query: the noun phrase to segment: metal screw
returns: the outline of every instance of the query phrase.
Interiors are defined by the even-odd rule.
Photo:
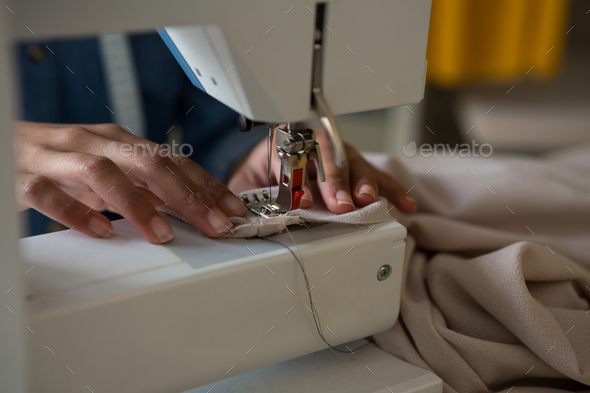
[[[391,273],[392,269],[390,265],[387,264],[380,267],[377,273],[377,278],[379,281],[383,281],[389,277]]]

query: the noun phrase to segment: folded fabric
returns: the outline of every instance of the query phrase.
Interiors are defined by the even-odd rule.
[[[233,227],[228,237],[246,238],[251,237],[266,237],[284,231],[288,225],[303,225],[310,223],[332,222],[361,225],[377,223],[394,220],[389,213],[391,209],[386,199],[381,197],[375,202],[369,205],[344,214],[335,214],[328,211],[316,187],[312,187],[314,194],[314,205],[308,209],[297,209],[271,218],[262,218],[249,211],[245,217],[230,217]],[[160,212],[170,215],[188,223],[186,218],[166,204],[157,208]],[[258,195],[262,200],[262,191],[269,188],[261,188],[245,192],[253,201],[253,195]],[[271,195],[277,195],[278,187],[272,187]]]
[[[418,366],[431,370],[444,380],[444,393],[467,392],[546,392],[589,391],[590,376],[590,194],[590,146],[568,150],[539,158],[512,156],[496,156],[487,158],[431,157],[396,158],[384,156],[370,156],[371,163],[400,181],[418,202],[418,213],[404,216],[394,209],[392,213],[408,230],[405,270],[399,320],[392,329],[374,337],[377,343],[387,351]]]

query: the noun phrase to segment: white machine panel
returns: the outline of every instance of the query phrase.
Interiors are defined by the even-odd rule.
[[[248,17],[227,18],[217,24],[198,26],[166,27],[166,31],[191,70],[209,94],[240,113],[253,120],[282,122],[315,119],[315,113],[310,109],[311,97],[313,37],[315,18],[315,3],[292,5],[286,14],[277,4],[265,4],[256,12],[256,3],[247,11]],[[431,0],[380,0],[369,3],[359,1],[327,0],[326,25],[324,36],[323,89],[327,100],[335,115],[385,108],[419,102],[423,97],[426,69],[425,58],[430,14]],[[216,79],[217,85],[212,85],[211,78]],[[209,42],[204,42],[203,33]]]
[[[87,386],[95,392],[180,392],[326,348],[316,330],[302,273],[292,254],[281,245],[258,239],[211,239],[201,236],[189,225],[168,217],[177,237],[165,247],[148,244],[125,220],[115,222],[112,238],[108,240],[89,238],[75,232],[60,232],[20,240],[20,247],[26,270],[33,268],[26,276],[26,304],[29,314],[28,327],[35,333],[30,337],[31,391],[68,393],[83,391]],[[292,249],[302,258],[325,337],[333,346],[386,330],[392,326],[398,316],[406,234],[406,228],[395,222],[376,225],[367,235],[369,228],[339,224],[326,224],[291,232],[298,246]],[[377,280],[377,272],[382,265],[391,265],[391,275],[383,281]],[[271,237],[287,245],[293,245],[288,233]]]

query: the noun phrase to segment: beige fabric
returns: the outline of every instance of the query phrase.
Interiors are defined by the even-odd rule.
[[[444,392],[507,392],[516,385],[511,392],[555,392],[586,389],[582,384],[590,384],[590,156],[590,148],[580,148],[540,159],[511,157],[483,158],[406,158],[370,157],[375,165],[396,176],[419,202],[419,212],[412,216],[395,215],[409,231],[400,319],[390,331],[375,336],[377,343],[389,352],[419,366],[432,370],[445,381]]]
[[[339,215],[329,212],[323,203],[316,186],[314,190],[314,205],[308,209],[297,209],[277,217],[261,218],[250,212],[243,218],[239,217],[230,217],[233,226],[232,231],[227,237],[245,238],[250,237],[264,237],[284,231],[287,225],[303,225],[307,223],[322,222],[336,222],[350,224],[373,224],[393,220],[390,214],[391,207],[385,198],[380,198],[377,202],[349,213]],[[176,217],[183,221],[188,222],[185,217],[166,205],[157,208],[161,212]],[[262,199],[261,191],[268,188],[262,188],[246,192],[250,200],[254,200],[252,196],[256,194]],[[278,187],[272,187],[272,195],[277,195]]]

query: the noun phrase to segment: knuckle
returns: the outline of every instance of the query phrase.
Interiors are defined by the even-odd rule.
[[[191,160],[185,156],[178,154],[174,153],[170,153],[170,158],[175,164],[181,168],[185,168],[191,164],[193,160]]]
[[[100,125],[106,135],[107,136],[116,137],[124,133],[127,133],[127,131],[118,125],[111,123],[105,123]]]
[[[61,216],[68,214],[70,215],[78,210],[78,202],[73,199],[69,198],[61,202],[57,208],[58,215]]]
[[[158,169],[163,168],[165,169],[165,166],[171,167],[172,161],[168,157],[164,156],[164,157],[159,154],[147,154],[143,149],[144,154],[138,154],[136,157],[136,164],[142,171],[147,172],[151,172]]]
[[[114,132],[126,132],[123,128],[116,124],[112,123],[105,123],[104,126],[106,129],[111,130]]]
[[[105,172],[112,171],[116,166],[111,160],[105,157],[95,156],[91,156],[83,159],[81,166],[81,171],[83,175],[87,176],[92,179],[102,176]]]
[[[202,178],[202,187],[210,192],[220,192],[224,194],[229,193],[230,193],[228,189],[218,180],[212,176],[207,175],[203,180]]]
[[[52,181],[44,176],[36,176],[24,185],[23,189],[23,193],[24,197],[27,201],[32,202],[39,201],[45,194],[47,190],[53,186]]]
[[[187,186],[181,193],[182,200],[184,204],[191,207],[202,206],[206,206],[208,198],[204,197],[203,193],[197,191],[189,188],[191,186]]]
[[[327,182],[336,187],[339,188],[342,186],[347,185],[348,183],[343,176],[337,175],[327,176]]]
[[[150,157],[150,153],[143,144],[133,144],[132,147],[132,155],[138,164],[142,164],[144,159],[149,159]]]
[[[67,145],[65,146],[75,145],[79,143],[83,140],[88,136],[88,131],[82,127],[78,126],[71,125],[73,126],[68,126],[64,128],[59,132],[58,139],[61,145]]]
[[[168,148],[162,145],[157,144],[155,145],[154,145],[153,149],[159,156],[167,158],[174,162],[173,158],[176,154]]]

